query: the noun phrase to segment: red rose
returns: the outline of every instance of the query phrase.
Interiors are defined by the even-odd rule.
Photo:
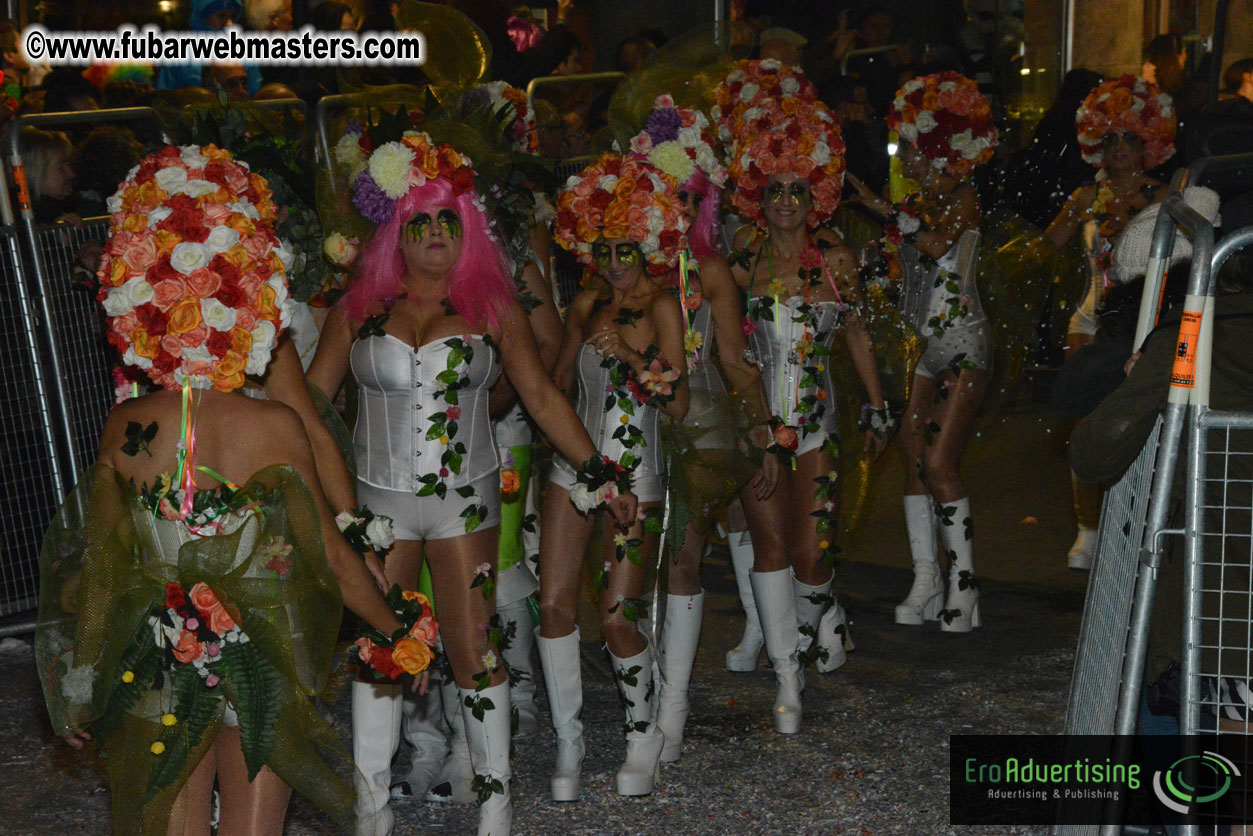
[[[678,247],[681,241],[681,235],[677,230],[667,229],[661,232],[659,236],[660,247],[664,250],[670,250]]]
[[[593,207],[603,212],[607,207],[611,201],[611,195],[606,191],[598,189],[590,197],[589,202]]]
[[[237,282],[241,274],[239,268],[232,262],[220,253],[213,257],[207,266],[221,278],[224,283],[232,283]]]
[[[153,359],[153,370],[159,375],[163,375],[171,373],[181,365],[181,360],[166,352],[160,352],[157,357]]]
[[[166,586],[166,604],[167,608],[178,610],[186,605],[186,597],[184,592],[180,585],[170,581]]]
[[[232,339],[229,332],[217,331],[216,330],[211,332],[207,342],[207,348],[211,354],[218,358],[223,357],[232,347]]]
[[[142,304],[135,309],[135,315],[141,327],[153,338],[158,338],[166,333],[167,325],[167,315],[153,304]]]
[[[236,285],[223,282],[213,296],[228,308],[239,308],[244,302],[246,297],[243,291]]]
[[[367,133],[363,132],[358,139],[359,146],[366,156],[372,153],[375,149],[374,144]]]
[[[748,316],[744,316],[742,322],[742,328],[743,332],[746,337],[751,336],[757,329],[757,325]]]
[[[465,166],[460,166],[452,173],[451,182],[454,194],[458,195],[472,190],[474,186],[474,175],[473,170]]]
[[[370,651],[369,660],[370,665],[382,675],[393,680],[398,679],[403,672],[393,661],[391,648],[382,648],[375,646]]]

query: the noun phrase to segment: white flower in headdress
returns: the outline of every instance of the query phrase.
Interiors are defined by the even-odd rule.
[[[183,193],[193,198],[216,193],[220,187],[216,184],[206,180],[200,179],[195,180],[188,180],[183,187]]]
[[[207,265],[212,258],[212,254],[207,246],[196,242],[184,241],[175,245],[169,257],[171,267],[185,275],[189,275],[196,270]]]
[[[132,306],[138,306],[153,300],[155,293],[154,289],[147,281],[145,275],[138,275],[132,277],[118,288],[124,291]]]
[[[187,170],[180,166],[170,166],[157,170],[154,174],[154,179],[158,187],[170,194],[181,193],[187,181]]]
[[[355,179],[365,168],[366,160],[359,141],[360,134],[354,133],[347,133],[337,142],[333,152],[336,162],[348,169],[351,179]]]
[[[617,175],[605,174],[600,177],[597,182],[597,189],[609,192],[613,192],[616,187],[618,180]]]
[[[831,153],[829,145],[824,141],[816,141],[810,156],[816,165],[821,166],[827,165],[831,159]]]
[[[387,197],[396,200],[405,195],[413,184],[411,178],[415,154],[409,146],[400,142],[388,142],[379,147],[370,157],[368,166],[371,177]]]
[[[181,146],[181,161],[189,168],[202,168],[210,162],[209,158],[200,153],[200,146]]]
[[[740,91],[740,100],[746,103],[752,100],[758,93],[760,88],[756,84],[750,83],[745,83]]]
[[[914,124],[920,134],[924,134],[929,133],[936,128],[938,124],[933,114],[930,111],[920,110],[915,119]]]
[[[223,253],[235,246],[241,240],[238,230],[228,226],[218,226],[211,229],[204,243],[212,253]]]
[[[794,77],[789,76],[780,80],[780,90],[786,95],[795,95],[800,89],[799,81]]]

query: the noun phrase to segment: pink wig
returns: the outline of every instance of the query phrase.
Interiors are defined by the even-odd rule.
[[[412,189],[397,201],[392,219],[375,230],[356,262],[356,274],[342,301],[346,316],[357,323],[363,321],[373,304],[395,299],[405,292],[404,280],[407,270],[401,244],[404,226],[418,210],[434,214],[441,208],[453,208],[461,218],[463,230],[461,254],[451,270],[448,281],[449,299],[455,311],[473,325],[489,324],[499,326],[498,313],[507,302],[516,298],[516,289],[501,244],[489,234],[488,220],[476,204],[473,190],[454,196],[451,183],[439,177]]]
[[[720,190],[698,166],[694,173],[683,186],[683,190],[700,194],[702,199],[697,218],[688,231],[688,240],[692,253],[699,262],[719,254],[719,249],[717,243],[719,232],[718,212],[719,208]]]
[[[544,36],[544,30],[533,22],[527,19],[514,16],[507,20],[506,27],[508,36],[514,44],[518,52],[525,52],[537,46]]]

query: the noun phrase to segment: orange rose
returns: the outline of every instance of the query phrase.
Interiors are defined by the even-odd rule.
[[[245,376],[242,371],[231,376],[222,378],[215,372],[211,378],[213,382],[213,387],[216,391],[225,392],[232,392],[242,387],[245,381]]]
[[[147,228],[147,220],[145,216],[137,213],[127,215],[121,224],[121,228],[127,231],[135,233],[141,232]]]
[[[230,350],[219,360],[216,368],[215,379],[219,376],[224,377],[232,376],[243,372],[247,365],[248,359],[248,355],[234,350]]]
[[[249,218],[241,213],[234,213],[227,225],[231,228],[236,230],[242,236],[246,237],[254,234],[256,230],[254,222]]]
[[[437,621],[428,613],[418,619],[410,630],[409,637],[420,640],[429,646],[434,644],[438,638],[439,627]]]
[[[200,325],[202,321],[199,299],[186,299],[173,306],[169,312],[167,327],[167,332],[175,335],[188,332]]]
[[[230,332],[231,342],[231,350],[242,354],[246,356],[250,352],[253,340],[250,331],[244,329],[237,324]]]
[[[432,608],[431,603],[428,597],[422,593],[414,590],[402,590],[402,599],[410,601],[416,601],[424,608],[428,610]]]
[[[259,290],[256,300],[255,305],[259,318],[266,319],[276,322],[279,320],[280,316],[275,304],[276,296],[275,290],[269,285],[263,285]]]
[[[520,477],[518,471],[513,469],[506,469],[501,471],[501,494],[511,496],[517,494],[520,489]]]
[[[433,652],[429,646],[423,642],[413,638],[405,637],[396,642],[392,651],[392,659],[395,664],[407,673],[415,676],[428,668],[434,657]]]
[[[110,262],[109,281],[110,285],[115,286],[119,286],[123,284],[130,278],[129,271],[129,267],[125,261],[120,258],[115,258]]]
[[[188,599],[209,621],[209,625],[212,630],[220,635],[236,626],[234,621],[224,607],[214,591],[204,582],[199,582],[188,592]]]
[[[153,236],[158,252],[162,255],[167,255],[172,252],[174,246],[181,242],[181,237],[176,233],[168,230],[158,229]]]
[[[158,341],[150,336],[144,328],[135,328],[131,333],[130,338],[136,354],[141,357],[151,360],[157,357],[160,350],[160,346]]]
[[[789,426],[785,425],[780,425],[774,431],[774,440],[776,444],[788,451],[793,451],[797,449],[799,439],[796,430]]]
[[[180,634],[177,644],[173,650],[173,654],[179,662],[185,664],[193,662],[201,657],[204,653],[204,645],[197,640],[194,633],[184,630]]]

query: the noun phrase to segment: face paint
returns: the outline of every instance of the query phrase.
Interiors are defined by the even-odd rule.
[[[681,202],[685,205],[690,201],[695,209],[699,209],[703,200],[703,195],[695,192],[689,192],[685,190],[681,190],[678,194]]]
[[[458,214],[452,209],[444,208],[439,211],[437,215],[437,220],[440,226],[450,239],[457,239],[461,237],[463,229],[461,220]]]
[[[612,255],[616,255],[617,261],[621,268],[632,269],[639,265],[642,261],[642,253],[637,243],[620,243],[614,248],[604,242],[595,242],[592,247],[593,258],[598,268],[606,271],[612,268],[613,264]]]
[[[413,243],[421,243],[425,237],[432,220],[429,214],[423,212],[419,212],[405,225],[405,236],[407,241]]]
[[[776,182],[769,184],[766,189],[766,196],[771,203],[781,203],[784,199],[785,195],[790,197],[798,203],[806,203],[809,198],[809,189],[806,183],[798,181],[787,184]]]

